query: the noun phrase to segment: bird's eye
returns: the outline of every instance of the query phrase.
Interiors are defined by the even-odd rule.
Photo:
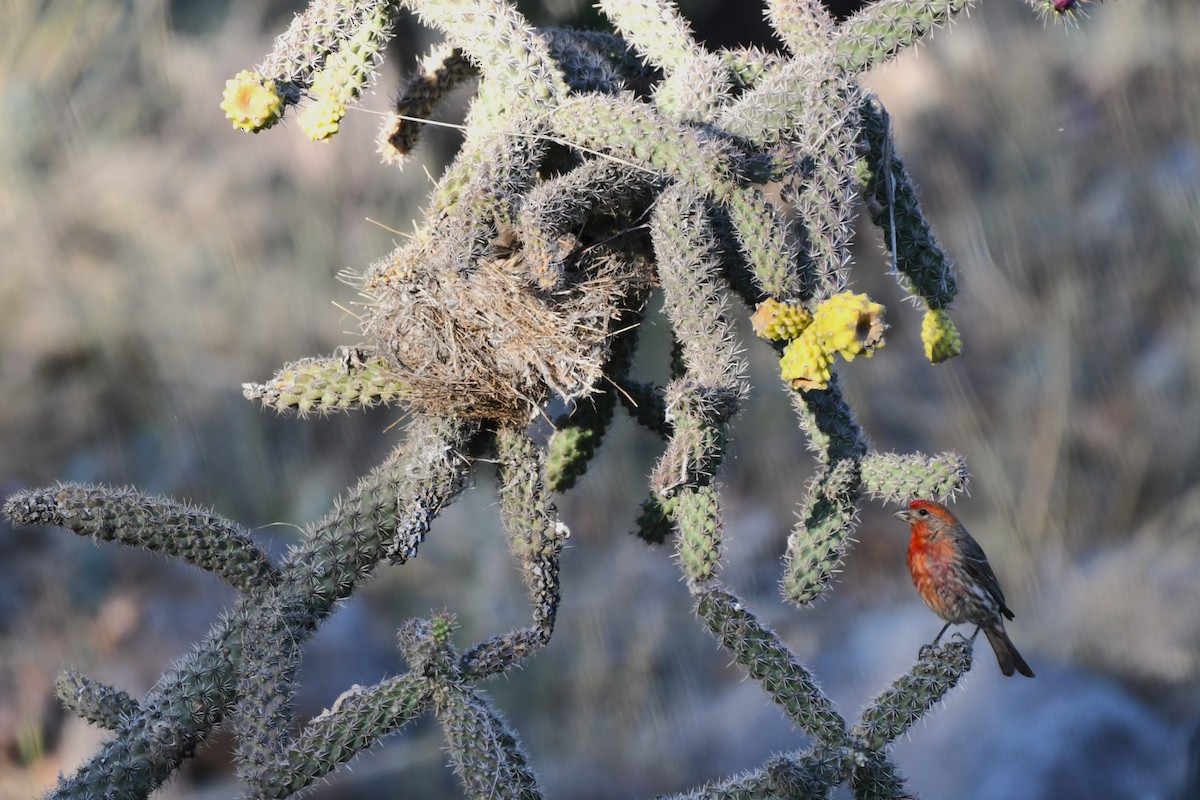
[[[923,517],[927,517],[929,514],[928,510],[923,508],[918,510],[917,515]]]

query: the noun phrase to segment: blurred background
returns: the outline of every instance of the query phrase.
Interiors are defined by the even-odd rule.
[[[937,232],[962,272],[953,314],[964,337],[964,356],[934,368],[921,355],[920,316],[885,270],[876,229],[862,223],[853,286],[888,305],[888,347],[841,370],[850,401],[877,449],[961,452],[973,472],[970,495],[954,508],[989,554],[1017,616],[1008,631],[1039,677],[1002,679],[985,644],[963,685],[894,748],[912,790],[928,798],[1192,798],[1200,788],[1200,200],[1200,6],[1190,0],[1131,0],[1089,5],[1079,27],[1047,26],[1019,0],[990,0],[867,80],[891,112],[900,150]],[[357,341],[354,290],[336,277],[386,255],[419,211],[432,184],[419,162],[398,170],[378,164],[372,139],[391,90],[434,36],[406,17],[375,94],[351,114],[332,144],[312,144],[291,124],[257,137],[232,131],[218,107],[226,78],[259,62],[300,4],[227,0],[1,0],[0,10],[0,494],[61,480],[124,484],[197,502],[245,524],[276,555],[402,436],[402,418],[391,411],[300,421],[265,412],[241,398],[240,383],[265,379],[284,362]],[[619,416],[588,476],[558,504],[573,533],[563,564],[564,599],[553,644],[521,670],[486,687],[522,738],[551,798],[653,797],[749,768],[806,743],[696,622],[669,548],[651,549],[629,534],[659,444]],[[233,603],[232,591],[210,576],[140,552],[84,541],[58,529],[13,530],[0,523],[0,798],[32,798],[88,757],[106,735],[62,713],[52,695],[55,674],[73,667],[140,696]],[[776,590],[780,554],[812,466],[766,345],[746,341],[755,391],[737,422],[722,479],[728,553],[724,579],[806,660],[850,719],[909,665],[942,624],[919,603],[904,565],[906,531],[882,505],[868,503],[837,584],[810,610],[784,607]],[[485,471],[434,528],[419,557],[402,568],[382,568],[310,642],[302,669],[301,715],[317,714],[353,683],[373,684],[400,668],[392,634],[405,618],[447,608],[459,616],[463,644],[525,623],[528,615],[518,573],[499,529],[492,476]],[[436,724],[421,721],[317,786],[313,798],[460,797]],[[701,35],[714,45],[771,41],[755,3],[684,2]],[[229,741],[219,734],[157,797],[234,797]],[[574,0],[523,4],[539,22],[596,24],[595,12]],[[667,364],[661,316],[649,319],[639,370],[660,375]],[[418,155],[434,175],[457,146],[456,133],[430,129]]]

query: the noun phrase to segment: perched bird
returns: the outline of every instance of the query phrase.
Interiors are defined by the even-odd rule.
[[[911,502],[908,508],[893,515],[911,524],[907,561],[917,591],[927,606],[947,623],[933,640],[935,645],[951,624],[972,623],[977,626],[971,641],[982,628],[994,650],[1003,674],[1010,677],[1015,671],[1032,678],[1035,674],[1016,649],[1004,629],[1003,618],[1013,619],[1013,613],[1006,605],[1004,595],[981,547],[946,507],[933,501],[918,499]]]

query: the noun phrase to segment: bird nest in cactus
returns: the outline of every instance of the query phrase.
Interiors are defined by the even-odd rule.
[[[531,263],[514,235],[504,235],[493,241],[490,255],[468,266],[448,264],[424,247],[402,248],[375,268],[362,284],[371,311],[363,329],[368,341],[404,384],[404,403],[418,410],[467,418],[527,420],[554,397],[570,400],[591,394],[609,357],[611,337],[638,317],[652,278],[649,260],[608,244],[573,247],[567,264],[550,287],[536,277],[546,271],[545,263]]]

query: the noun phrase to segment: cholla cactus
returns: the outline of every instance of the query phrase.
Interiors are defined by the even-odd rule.
[[[66,485],[16,494],[3,509],[15,523],[60,525],[77,533],[163,552],[220,575],[241,593],[237,605],[141,699],[72,673],[59,680],[59,696],[73,711],[115,733],[101,751],[51,793],[58,798],[146,797],[225,719],[235,735],[239,770],[251,797],[290,796],[418,716],[432,713],[443,725],[452,766],[471,796],[540,797],[528,755],[475,683],[518,665],[551,639],[559,597],[559,556],[568,535],[550,498],[581,478],[619,404],[668,444],[651,477],[637,533],[651,543],[671,540],[701,621],[813,743],[807,751],[772,757],[757,771],[699,789],[686,797],[826,796],[832,786],[847,782],[859,798],[908,796],[886,753],[890,742],[941,700],[972,664],[965,641],[924,649],[914,667],[848,725],[807,669],[720,579],[722,524],[717,479],[731,420],[748,390],[733,319],[755,308],[754,329],[782,352],[782,374],[818,465],[782,554],[781,594],[799,606],[823,594],[845,555],[864,495],[896,503],[916,495],[945,499],[965,488],[966,467],[957,455],[873,453],[837,381],[835,353],[849,360],[883,346],[883,307],[848,287],[855,208],[862,197],[905,288],[927,309],[924,343],[934,362],[955,354],[961,344],[945,313],[957,290],[956,275],[920,210],[912,183],[893,146],[885,111],[857,79],[969,7],[972,0],[879,0],[838,24],[817,0],[767,0],[767,15],[787,52],[707,51],[669,0],[601,0],[617,34],[533,29],[507,0],[311,0],[261,65],[232,79],[223,106],[236,127],[259,132],[301,103],[301,127],[315,139],[329,138],[373,79],[398,13],[409,10],[446,37],[406,83],[379,139],[386,159],[401,163],[416,142],[420,122],[456,85],[477,81],[462,149],[439,180],[419,230],[359,279],[368,301],[360,343],[330,358],[302,358],[244,393],[281,412],[328,412],[384,404],[409,410],[415,420],[392,456],[357,485],[276,564],[236,525],[200,509],[127,490]],[[430,525],[484,457],[499,463],[501,517],[530,596],[531,624],[456,650],[449,615],[405,623],[398,638],[408,671],[374,686],[348,691],[330,711],[300,725],[290,703],[304,640],[378,565],[413,559]],[[633,381],[628,374],[648,293],[660,285],[676,346],[674,373],[662,387]],[[526,428],[553,408],[555,433],[545,442]],[[766,184],[777,183],[790,214],[767,197]]]

